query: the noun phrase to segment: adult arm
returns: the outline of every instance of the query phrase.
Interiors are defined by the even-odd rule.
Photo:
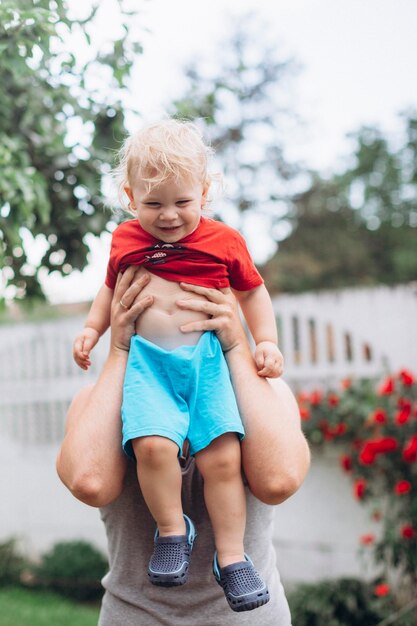
[[[295,493],[302,483],[307,473],[310,462],[309,448],[302,432],[299,411],[296,401],[287,384],[281,380],[269,381],[258,376],[256,367],[240,322],[234,297],[229,290],[220,291],[189,285],[181,285],[186,291],[197,293],[206,297],[208,301],[190,300],[179,301],[179,306],[206,313],[213,316],[209,319],[191,323],[181,328],[184,332],[214,330],[217,334],[222,345],[229,368],[239,408],[246,432],[246,436],[242,442],[242,465],[250,488],[254,495],[264,502],[270,504],[279,504]]]
[[[148,274],[136,279],[134,268],[128,268],[124,274],[118,277],[111,305],[111,337],[109,354],[96,384],[79,392],[71,404],[68,412],[65,436],[57,458],[56,466],[59,477],[75,497],[87,504],[98,507],[106,505],[116,498],[121,491],[126,467],[126,460],[122,451],[121,438],[121,419],[120,414],[124,374],[127,362],[130,339],[134,331],[134,322],[138,317],[153,301],[151,295],[141,299],[140,292],[149,281]],[[124,309],[120,304],[121,299],[128,308]]]
[[[309,449],[301,428],[298,405],[288,385],[281,379],[267,380],[259,377],[248,345],[243,343],[226,353],[227,360],[237,401],[246,433],[242,446],[242,466],[250,488],[254,495],[267,504],[280,504],[296,492],[303,482],[308,470],[310,462]]]

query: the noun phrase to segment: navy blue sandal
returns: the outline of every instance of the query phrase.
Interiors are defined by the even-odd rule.
[[[188,516],[184,515],[184,519],[186,524],[186,534],[179,536],[171,536],[161,537],[157,528],[154,539],[154,551],[149,563],[148,570],[148,575],[151,583],[155,585],[167,587],[178,586],[185,584],[188,578],[188,573],[191,553],[196,535],[195,526]]]
[[[245,561],[239,562],[220,568],[218,563],[216,551],[214,556],[213,565],[213,572],[217,582],[223,589],[226,598],[231,609],[236,612],[241,612],[255,609],[267,603],[270,600],[268,588],[255,569],[250,558],[245,554]]]

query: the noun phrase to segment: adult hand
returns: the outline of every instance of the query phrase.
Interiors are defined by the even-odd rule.
[[[139,268],[131,266],[123,273],[118,275],[111,306],[111,317],[110,321],[111,329],[111,349],[129,351],[130,340],[135,331],[135,322],[145,309],[152,305],[154,298],[150,294],[144,297],[140,297],[141,292],[145,286],[149,283],[150,275],[145,273]]]
[[[179,329],[185,333],[199,331],[213,331],[216,333],[224,352],[228,352],[237,346],[246,343],[246,337],[239,317],[236,299],[230,289],[224,289],[218,290],[190,284],[186,283],[180,283],[181,288],[185,291],[197,294],[206,298],[206,300],[194,299],[177,300],[176,304],[180,308],[204,313],[211,317],[207,319],[188,323]]]

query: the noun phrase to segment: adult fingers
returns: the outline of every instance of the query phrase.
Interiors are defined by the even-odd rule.
[[[117,304],[123,303],[124,310],[130,309],[138,295],[149,282],[150,278],[149,274],[142,274],[138,277],[136,277],[137,269],[131,266],[124,273],[116,285],[114,299]]]
[[[116,283],[114,291],[114,295],[118,297],[124,294],[126,290],[132,282],[135,272],[135,266],[129,266],[123,273],[119,272],[117,276]]]
[[[228,298],[226,297],[232,294],[232,291],[229,289],[216,289],[204,287],[187,283],[181,282],[180,287],[184,290],[188,292],[193,292],[200,295],[204,296],[211,302],[220,304],[226,302]]]
[[[176,303],[179,308],[200,312],[212,316],[219,317],[217,316],[230,315],[231,313],[231,309],[229,304],[211,302],[206,300],[201,300],[185,299],[183,300],[178,300]]]
[[[219,318],[214,318],[212,319],[202,320],[188,323],[184,325],[180,326],[181,332],[186,333],[193,332],[216,331],[222,330],[219,324]]]
[[[126,313],[126,320],[129,322],[134,322],[143,312],[147,308],[152,305],[154,300],[153,296],[149,295],[134,302]]]
[[[131,285],[137,280],[141,277],[147,277],[147,280],[149,280],[149,274],[144,272],[142,267],[138,266],[130,265],[122,274],[120,271],[117,277],[114,292],[118,297],[122,296]],[[139,278],[136,277],[140,274]]]

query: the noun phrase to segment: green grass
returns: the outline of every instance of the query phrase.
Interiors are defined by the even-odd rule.
[[[41,591],[34,591],[17,588],[1,588],[0,593],[0,626],[97,626],[99,612],[99,608],[74,603],[55,594]]]

